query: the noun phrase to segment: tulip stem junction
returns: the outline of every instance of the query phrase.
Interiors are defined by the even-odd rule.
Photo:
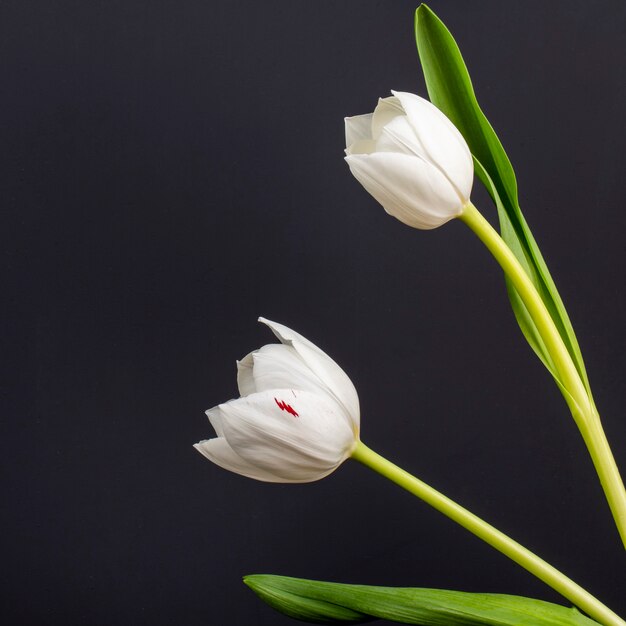
[[[588,391],[552,318],[536,288],[511,250],[497,232],[487,221],[472,203],[468,202],[459,218],[470,227],[497,260],[516,290],[533,320],[555,367],[555,376],[589,451],[624,545],[626,548],[626,491],[591,395]]]
[[[536,555],[500,531],[441,493],[378,454],[359,441],[351,457],[360,462],[424,501],[514,561],[558,592],[591,617],[606,626],[626,626],[626,622],[583,588]]]

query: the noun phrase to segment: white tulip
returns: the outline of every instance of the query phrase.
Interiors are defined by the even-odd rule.
[[[247,355],[238,365],[238,386],[241,397],[210,409],[206,413],[218,436],[198,443],[194,447],[210,460],[223,468],[251,478],[269,482],[297,483],[315,481],[329,474],[351,455],[359,440],[360,413],[357,393],[350,379],[332,359],[308,340],[283,325],[259,317],[261,322],[270,327],[281,343],[267,345]]]
[[[430,102],[414,94],[392,91],[393,97],[380,99],[374,113],[345,118],[346,144],[346,160],[353,174],[365,188],[384,208],[387,212],[409,226],[422,229],[433,229],[460,215],[469,199],[473,181],[473,161],[468,146],[460,133],[448,118]]]

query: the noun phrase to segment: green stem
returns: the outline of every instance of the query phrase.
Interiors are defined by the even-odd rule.
[[[623,542],[626,548],[626,491],[620,474],[598,414],[594,411],[594,419],[589,420],[580,430],[595,467]]]
[[[551,316],[532,282],[511,250],[472,203],[468,202],[459,218],[469,226],[490,251],[501,266],[522,299],[551,357],[557,372],[559,381],[571,411],[590,453],[623,543],[626,548],[626,491],[622,480],[601,424],[600,418],[571,357]]]
[[[573,603],[592,618],[607,626],[626,626],[626,622],[584,589],[552,566],[512,539],[450,499],[378,454],[359,441],[351,457],[377,472],[424,501],[508,557],[547,584]]]
[[[472,229],[493,255],[515,287],[533,320],[553,360],[562,384],[579,407],[581,418],[589,415],[591,407],[588,394],[578,372],[551,316],[532,282],[509,247],[471,202],[467,202],[459,218]]]

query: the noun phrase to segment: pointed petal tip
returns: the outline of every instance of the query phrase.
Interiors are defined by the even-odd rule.
[[[281,332],[286,332],[284,331],[293,332],[289,328],[284,325],[279,323],[263,317],[259,317],[257,321],[263,324],[270,328],[275,335],[280,339]]]

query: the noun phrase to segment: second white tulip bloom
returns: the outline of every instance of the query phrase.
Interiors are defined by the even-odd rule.
[[[269,326],[282,344],[268,344],[249,354],[238,365],[238,386],[241,397],[219,405],[206,412],[217,434],[215,438],[199,442],[196,449],[219,466],[239,474],[262,481],[292,483],[316,481],[329,474],[351,455],[359,440],[360,413],[358,396],[350,379],[334,361],[315,345],[291,329],[263,318],[258,320]]]
[[[433,229],[460,215],[469,199],[473,181],[473,161],[468,146],[460,133],[448,118],[430,102],[414,94],[392,91],[393,97],[380,99],[374,113],[345,118],[346,146],[346,160],[352,173],[372,196],[379,201],[387,212],[409,226],[422,229]]]

